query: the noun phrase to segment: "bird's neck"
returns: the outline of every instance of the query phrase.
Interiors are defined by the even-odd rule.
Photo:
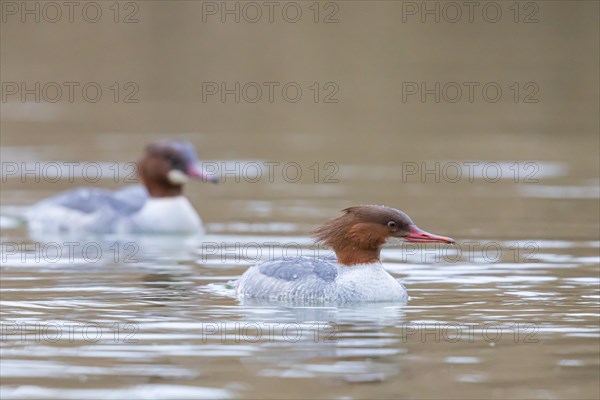
[[[351,246],[347,246],[343,248],[338,248],[334,249],[338,260],[339,264],[347,266],[350,266],[362,264],[368,264],[373,263],[380,262],[380,247],[367,249],[363,248],[358,248]]]

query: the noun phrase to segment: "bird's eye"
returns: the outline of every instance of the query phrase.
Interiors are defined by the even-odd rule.
[[[397,225],[395,221],[392,220],[387,223],[388,227],[392,228],[396,228]]]

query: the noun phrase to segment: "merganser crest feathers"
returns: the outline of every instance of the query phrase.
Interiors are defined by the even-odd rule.
[[[317,241],[330,247],[335,251],[337,259],[318,259],[303,257],[292,259],[283,258],[270,261],[249,268],[238,281],[236,289],[238,296],[242,299],[257,299],[299,302],[320,302],[341,304],[359,302],[406,302],[407,296],[405,288],[384,269],[379,257],[381,248],[388,238],[394,237],[417,242],[435,242],[454,243],[453,239],[428,233],[419,229],[406,214],[399,210],[382,206],[360,206],[343,209],[343,215],[326,222],[312,233]]]
[[[334,249],[340,264],[347,265],[365,264],[379,261],[380,250],[388,237],[393,236],[405,236],[409,234],[408,228],[413,222],[406,214],[399,210],[384,206],[370,205],[365,205],[346,208],[341,211],[345,214],[328,221],[313,231],[312,235],[316,238],[317,242]],[[390,221],[394,223],[393,227],[389,226]]]
[[[202,222],[194,208],[182,194],[183,186],[190,178],[217,183],[216,179],[205,174],[197,158],[194,147],[191,143],[177,140],[156,141],[147,146],[145,155],[138,163],[138,175],[144,185],[128,187],[115,192],[96,188],[81,188],[69,191],[41,201],[31,207],[26,214],[30,229],[36,231],[63,232],[83,231],[97,233],[136,233],[185,234],[203,232]]]

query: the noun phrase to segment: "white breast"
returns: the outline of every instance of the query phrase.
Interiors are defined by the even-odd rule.
[[[199,216],[188,200],[183,196],[160,198],[150,198],[139,212],[131,216],[129,220],[119,224],[117,231],[167,234],[174,233],[200,233],[204,232],[202,222]]]
[[[242,299],[259,299],[283,301],[290,301],[296,303],[311,303],[318,302],[342,304],[364,302],[394,302],[407,303],[407,292],[403,285],[391,276],[383,267],[381,263],[347,266],[321,260],[311,260],[305,257],[294,260],[275,259],[262,265],[270,264],[276,268],[266,274],[261,271],[261,265],[251,267],[244,273],[237,283],[237,294]],[[310,270],[322,266],[321,271]],[[328,279],[334,275],[336,279]]]
[[[148,198],[139,211],[129,214],[119,212],[108,205],[100,206],[92,212],[85,212],[58,204],[48,204],[41,202],[26,213],[30,230],[44,232],[83,232],[106,233],[139,233],[162,234],[189,234],[204,233],[202,222],[196,211],[184,196],[164,198]]]
[[[378,263],[348,266],[338,266],[339,275],[335,281],[335,288],[338,298],[351,301],[374,302],[390,301],[399,302],[406,302],[408,296],[405,288],[383,268],[382,264]]]

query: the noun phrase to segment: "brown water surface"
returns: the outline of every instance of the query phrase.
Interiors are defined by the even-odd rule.
[[[539,2],[539,23],[521,24],[504,17],[499,23],[402,23],[401,2],[339,2],[338,24],[241,23],[202,22],[200,2],[141,2],[138,24],[97,23],[2,23],[1,61],[3,82],[99,82],[105,90],[113,81],[137,83],[139,103],[68,101],[53,103],[11,97],[2,103],[2,143],[1,398],[540,398],[599,398],[600,364],[598,60],[598,2]],[[242,304],[232,295],[230,284],[260,257],[313,251],[308,233],[318,223],[355,204],[384,204],[405,210],[422,229],[457,239],[457,247],[416,247],[392,241],[381,253],[385,268],[408,287],[408,305],[382,304],[341,307]],[[144,143],[163,137],[191,140],[206,163],[225,177],[222,185],[188,184],[186,194],[203,219],[209,234],[198,241],[177,238],[64,236],[31,234],[18,217],[34,202],[79,185],[114,189],[125,186],[129,162],[139,159]],[[301,102],[202,101],[201,82],[299,82],[305,93]],[[402,82],[499,82],[506,95],[498,102],[402,101]],[[102,168],[101,179],[93,184],[82,170],[54,181],[50,164],[68,162]],[[314,103],[309,86],[315,81],[339,85],[338,103]],[[508,85],[535,82],[540,88],[537,103],[514,102]],[[270,177],[266,162],[279,162]]]

